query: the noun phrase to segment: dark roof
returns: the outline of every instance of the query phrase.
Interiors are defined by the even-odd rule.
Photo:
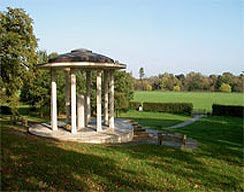
[[[85,49],[75,49],[77,50],[73,50],[69,53],[61,54],[54,58],[48,60],[48,63],[54,63],[71,62],[86,62],[103,63],[115,63],[114,60],[106,56],[100,54],[94,53],[92,51]]]

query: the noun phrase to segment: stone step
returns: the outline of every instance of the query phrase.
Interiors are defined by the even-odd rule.
[[[149,137],[149,134],[144,132],[144,134],[142,131],[141,133],[135,134],[133,135],[136,137]]]
[[[144,135],[142,134],[150,135],[146,132],[140,131],[142,132],[137,132],[135,133],[134,131],[134,134],[139,135]]]
[[[139,135],[134,135],[133,139],[136,140],[147,140],[145,139],[151,138],[147,135],[143,135],[137,136]]]
[[[147,131],[143,128],[141,129],[134,129],[134,132],[143,132]]]

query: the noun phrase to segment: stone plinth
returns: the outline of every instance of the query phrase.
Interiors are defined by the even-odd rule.
[[[62,141],[72,141],[82,143],[91,143],[95,144],[110,143],[123,143],[127,142],[132,141],[134,135],[133,130],[133,128],[128,121],[129,120],[121,119],[116,119],[115,122],[115,128],[113,129],[106,126],[102,126],[103,130],[99,132],[96,131],[96,125],[93,121],[89,127],[78,129],[76,134],[72,134],[71,132],[61,127],[65,127],[65,123],[63,122],[58,122],[59,129],[55,131],[52,130],[50,124],[43,123],[30,125],[29,132],[30,133],[41,137],[50,138]]]

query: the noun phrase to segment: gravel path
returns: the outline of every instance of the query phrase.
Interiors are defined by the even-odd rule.
[[[169,127],[163,129],[174,129],[184,127],[193,123],[197,121],[201,118],[207,116],[205,115],[195,115],[194,118],[191,119],[191,120],[177,124]]]

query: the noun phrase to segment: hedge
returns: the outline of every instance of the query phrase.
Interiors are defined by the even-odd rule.
[[[138,109],[141,104],[142,106],[142,103],[137,101],[130,101],[129,104],[129,109],[136,110]]]
[[[191,114],[191,113],[193,109],[193,104],[191,103],[167,103],[149,102],[144,102],[143,105],[143,110],[146,111],[156,111],[161,112],[176,113],[180,113]]]
[[[213,104],[212,107],[212,115],[221,116],[228,116],[239,117],[243,117],[244,115],[244,106],[240,106],[226,105]]]

